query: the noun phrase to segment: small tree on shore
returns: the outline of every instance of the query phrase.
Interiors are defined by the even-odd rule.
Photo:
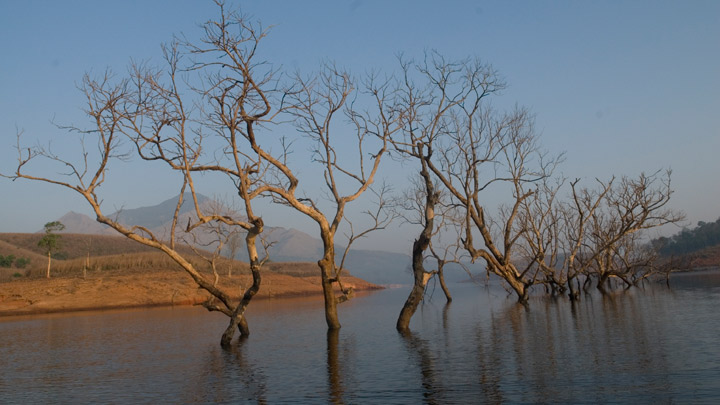
[[[38,246],[42,248],[47,255],[48,261],[46,277],[50,279],[51,262],[52,254],[60,249],[61,243],[61,235],[54,233],[64,230],[65,226],[59,221],[45,223],[44,228],[45,234],[38,243]]]

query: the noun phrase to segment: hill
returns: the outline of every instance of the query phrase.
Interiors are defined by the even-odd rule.
[[[370,250],[351,250],[345,266],[354,275],[376,284],[410,284],[413,278],[406,271],[411,261],[408,255],[399,253]],[[271,260],[277,262],[315,262],[322,256],[322,241],[308,234],[294,228],[275,227],[266,223],[264,235],[273,245],[270,251]],[[119,210],[109,216],[119,218],[120,222],[129,225],[141,225],[164,238],[168,237],[172,217],[179,195],[153,206]],[[66,226],[64,233],[75,234],[117,235],[117,232],[85,215],[74,212],[70,212],[58,219]],[[193,212],[190,196],[186,194],[178,223],[187,223]],[[216,203],[208,197],[200,195],[198,199],[204,209],[211,210]],[[234,259],[248,261],[244,245],[244,239],[241,237],[241,246]],[[211,250],[215,247],[208,235],[204,240],[201,235],[198,245],[203,245],[203,248]],[[337,251],[342,252],[345,247],[337,245]],[[80,257],[69,251],[68,257]],[[224,254],[228,254],[227,249]]]
[[[694,229],[684,228],[679,232],[669,237],[662,237],[652,240],[652,244],[659,252],[663,256],[668,260],[672,260],[677,263],[681,263],[685,269],[691,269],[715,267],[720,267],[720,217],[714,222],[708,222],[700,221]]]
[[[661,254],[665,256],[672,256],[685,255],[697,252],[720,245],[720,217],[714,222],[706,222],[700,221],[694,229],[684,229],[670,237],[663,237],[653,240],[654,246],[658,247]]]
[[[701,250],[687,256],[687,261],[689,264],[689,268],[711,268],[720,267],[720,245],[716,245]]]
[[[31,258],[31,265],[22,269],[14,268],[2,269],[0,280],[0,316],[148,306],[199,304],[210,296],[198,287],[180,267],[163,253],[118,236],[81,235],[64,234],[66,259],[53,261],[52,278],[45,279],[45,257],[34,252],[40,234],[0,234],[0,254]],[[263,283],[257,298],[266,298],[322,294],[316,263],[267,263],[263,272]],[[219,284],[238,298],[242,291],[252,283],[247,263],[226,259],[218,262]],[[359,291],[376,289],[381,287],[348,275],[343,282]],[[189,247],[185,252],[198,270],[212,277],[212,268],[197,256],[193,258]]]
[[[167,231],[172,220],[179,196],[166,200],[156,205],[130,209],[121,209],[107,216],[116,219],[121,223],[128,225],[141,225],[157,234],[164,235]],[[116,231],[106,225],[98,223],[95,219],[83,214],[71,211],[56,220],[66,225],[64,233],[106,235],[118,235]],[[191,194],[186,193],[183,199],[183,203],[179,212],[182,218],[192,213],[194,209]],[[213,201],[208,197],[198,194],[198,202],[202,208],[209,209]]]
[[[145,246],[124,237],[116,235],[99,235],[62,233],[61,242],[61,247],[59,257],[61,259],[72,259],[81,257],[92,256],[100,256],[146,252],[155,251],[153,248]],[[38,233],[31,234],[25,233],[0,233],[0,242],[4,242],[7,244],[42,257],[45,261],[45,252],[37,245],[43,235]]]

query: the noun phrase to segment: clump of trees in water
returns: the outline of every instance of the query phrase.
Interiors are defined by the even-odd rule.
[[[562,161],[562,154],[553,155],[543,149],[533,124],[533,117],[525,107],[505,112],[495,110],[489,100],[506,86],[493,69],[477,60],[448,61],[437,53],[430,53],[421,61],[401,61],[402,78],[397,89],[403,128],[393,139],[394,150],[416,166],[418,177],[420,224],[424,226],[413,247],[414,286],[397,322],[398,330],[405,330],[431,276],[442,277],[441,266],[429,271],[424,268],[426,253],[440,233],[435,228],[452,224],[456,246],[473,261],[482,260],[488,273],[500,277],[521,303],[527,304],[532,287],[542,286],[551,294],[568,294],[574,301],[595,279],[598,290],[605,293],[610,279],[618,279],[628,286],[635,285],[660,270],[657,254],[643,238],[643,231],[682,220],[682,215],[667,208],[671,194],[670,171],[604,180],[596,179],[593,185],[582,185],[580,179],[570,180],[555,175],[555,170]],[[486,204],[497,194],[507,195],[506,203],[496,210]],[[438,212],[445,218],[438,222]],[[427,258],[437,258],[433,251]]]
[[[421,228],[412,250],[414,286],[398,320],[397,329],[404,331],[423,296],[430,277],[442,277],[445,263],[463,263],[463,257],[484,263],[488,272],[500,277],[521,303],[527,303],[531,289],[537,285],[577,299],[580,288],[593,278],[601,290],[615,277],[632,286],[655,270],[653,251],[643,249],[642,231],[681,219],[679,215],[665,208],[671,194],[669,172],[597,181],[590,187],[554,175],[563,155],[549,155],[541,146],[529,110],[519,107],[507,112],[495,110],[488,101],[506,86],[492,67],[474,59],[451,61],[432,51],[419,61],[400,59],[398,75],[368,74],[359,78],[329,62],[310,75],[283,71],[262,58],[262,45],[269,31],[219,2],[219,18],[205,22],[200,39],[176,39],[162,47],[163,64],[133,63],[124,77],[107,72],[99,77],[84,76],[81,87],[87,101],[88,128],[69,128],[80,136],[83,160],[64,159],[45,147],[24,148],[18,132],[18,166],[12,177],[40,181],[71,189],[84,197],[94,211],[97,220],[133,240],[161,251],[181,266],[210,297],[204,307],[225,314],[230,319],[220,344],[229,345],[237,329],[243,337],[250,334],[244,312],[261,286],[261,270],[269,255],[258,250],[265,223],[258,200],[269,200],[313,221],[324,247],[317,263],[324,295],[326,324],[331,332],[340,328],[336,305],[351,298],[354,292],[342,283],[343,261],[354,241],[384,227],[399,214]],[[172,226],[166,235],[155,234],[145,227],[124,225],[104,212],[99,192],[113,168],[135,158],[177,174],[179,195]],[[219,286],[217,270],[212,278],[201,272],[177,246],[188,236],[209,230],[227,244],[233,228],[243,231],[253,279],[238,302]],[[420,179],[407,204],[416,214],[391,209],[390,186],[374,184],[391,154],[404,161]],[[209,178],[223,179],[239,198],[241,209],[209,208],[199,202],[196,188]],[[348,208],[361,197],[375,202],[362,229],[348,217]],[[65,178],[32,173],[33,162],[44,158],[64,166]],[[293,159],[292,152],[309,149],[314,170]],[[179,212],[187,194],[194,209],[193,215],[181,223]],[[510,196],[499,210],[487,205],[488,196]],[[345,251],[335,251],[341,227],[346,230]],[[325,193],[305,186],[320,177]]]

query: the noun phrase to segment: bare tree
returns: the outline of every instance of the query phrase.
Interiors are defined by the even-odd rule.
[[[430,246],[433,234],[435,233],[435,207],[439,201],[439,193],[436,191],[428,170],[423,151],[422,144],[416,143],[414,153],[420,156],[421,168],[420,173],[423,183],[420,195],[424,197],[422,214],[420,223],[422,226],[422,230],[413,244],[412,251],[412,268],[414,277],[414,281],[412,289],[400,313],[396,326],[399,331],[406,331],[409,327],[409,323],[425,293],[425,288],[430,278],[437,273],[430,271],[426,271],[424,266],[425,256],[425,252]]]
[[[325,301],[326,322],[331,330],[339,328],[336,305],[350,297],[353,291],[342,284],[340,267],[336,264],[335,237],[344,218],[346,206],[369,190],[377,175],[381,159],[387,150],[387,139],[396,128],[394,111],[386,106],[387,83],[371,75],[362,84],[363,91],[358,90],[350,74],[327,62],[318,74],[305,77],[299,74],[290,77],[282,84],[276,79],[277,71],[262,61],[256,60],[257,44],[267,33],[247,23],[246,19],[231,13],[221,21],[206,25],[204,44],[189,47],[196,60],[191,69],[203,71],[209,79],[208,94],[218,106],[212,118],[219,117],[216,122],[230,131],[232,156],[252,160],[240,172],[248,175],[239,184],[248,189],[248,201],[258,196],[270,196],[274,202],[288,206],[317,222],[323,246],[323,256],[318,262]],[[259,131],[276,124],[279,132],[287,130],[283,119],[290,120],[303,141],[310,142],[314,161],[321,166],[330,205],[329,213],[323,212],[321,201],[298,190],[300,182],[289,159],[290,147],[295,140],[280,136],[280,144],[273,143],[275,137],[261,137]],[[350,141],[338,120],[343,116],[348,120],[355,142],[356,167],[351,169],[352,159],[346,159],[338,148]],[[375,223],[359,234],[384,228],[387,218],[375,217]],[[191,170],[212,170],[223,172],[227,168],[216,165],[208,165]],[[362,96],[369,100],[362,110],[353,105]],[[238,135],[246,142],[247,148],[241,150],[237,147]],[[229,70],[236,75],[230,78],[225,72]],[[348,248],[356,238],[348,239]],[[339,288],[339,295],[333,290],[336,284]]]
[[[522,203],[519,212],[518,228],[523,242],[519,245],[523,259],[530,266],[536,266],[536,270],[542,274],[541,282],[551,294],[563,294],[567,289],[571,300],[579,299],[579,285],[575,289],[574,282],[578,281],[578,276],[585,275],[586,265],[581,256],[588,224],[590,217],[598,208],[608,190],[607,185],[602,183],[600,189],[578,189],[578,179],[570,183],[572,194],[570,201],[564,201],[559,195],[566,183],[565,178],[550,184],[550,179],[544,179],[536,188],[531,196]]]
[[[579,296],[578,277],[597,278],[599,288],[603,291],[609,278],[617,278],[628,286],[648,277],[655,265],[650,250],[642,248],[640,231],[678,221],[682,216],[665,208],[670,196],[669,176],[654,175],[599,183],[598,189],[579,188],[578,181],[570,183],[572,193],[570,201],[560,201],[558,194],[566,183],[562,180],[552,184],[551,175],[563,158],[562,154],[550,157],[540,146],[532,115],[522,107],[506,113],[498,113],[484,99],[505,87],[491,68],[475,60],[448,61],[436,53],[429,53],[421,63],[400,62],[404,73],[399,106],[403,119],[402,135],[393,139],[394,150],[419,162],[419,173],[428,186],[424,206],[431,214],[436,203],[430,196],[436,191],[429,174],[440,183],[460,212],[463,226],[460,242],[473,260],[482,259],[488,272],[499,276],[517,296],[519,302],[527,303],[533,285],[544,284],[551,294],[568,292],[573,300]],[[512,196],[496,211],[490,211],[484,199],[494,192]],[[430,246],[425,229],[416,242],[416,248],[425,249]],[[429,274],[422,269],[416,276],[419,286]],[[406,322],[398,322],[398,328],[408,327]]]
[[[526,250],[526,260],[536,266],[544,275],[544,283],[560,293],[567,291],[572,301],[579,298],[581,289],[579,277],[585,277],[584,287],[588,286],[591,279],[597,279],[597,288],[604,293],[609,279],[618,279],[627,287],[636,285],[664,267],[658,260],[657,252],[650,246],[644,234],[646,230],[682,220],[683,215],[666,207],[672,192],[670,188],[670,171],[663,174],[659,172],[649,175],[642,174],[635,179],[624,177],[618,181],[615,177],[608,181],[596,180],[597,185],[591,188],[579,186],[579,179],[570,183],[571,192],[568,201],[557,196],[564,182],[549,187],[544,183],[522,207],[521,216],[524,229],[523,238]]]
[[[649,276],[653,269],[656,256],[650,248],[645,249],[643,245],[649,245],[649,241],[644,241],[641,234],[647,230],[671,223],[675,223],[683,219],[683,215],[674,210],[667,208],[672,192],[670,185],[671,171],[648,174],[643,173],[636,178],[623,177],[615,184],[610,184],[599,208],[590,215],[589,227],[585,243],[586,251],[583,255],[588,264],[588,270],[597,280],[597,288],[602,292],[606,291],[607,282],[611,277],[621,280],[625,285],[630,286]]]
[[[559,158],[548,158],[539,148],[531,114],[522,107],[501,115],[484,102],[486,98],[504,88],[504,84],[492,68],[476,60],[449,61],[435,53],[430,53],[422,63],[401,63],[404,71],[403,104],[407,123],[404,127],[404,148],[421,143],[425,155],[414,154],[439,181],[461,211],[464,223],[461,241],[472,260],[484,259],[488,272],[500,276],[517,295],[520,303],[528,300],[528,288],[536,282],[537,272],[530,267],[520,268],[513,255],[520,233],[516,222],[520,206],[532,193],[527,186],[548,177]],[[484,196],[492,191],[511,192],[514,200],[497,217],[487,217]],[[475,239],[478,235],[481,241],[476,245]],[[417,85],[416,80],[425,84]]]
[[[231,319],[221,341],[223,345],[229,344],[237,327],[243,336],[250,333],[243,313],[260,286],[262,261],[258,255],[255,240],[263,231],[264,221],[253,211],[252,200],[263,192],[261,179],[267,168],[262,157],[241,148],[241,143],[270,112],[269,101],[260,87],[272,82],[272,71],[263,71],[256,80],[253,58],[259,42],[267,33],[235,13],[226,10],[219,2],[220,20],[204,23],[206,36],[199,42],[208,48],[177,40],[163,47],[165,67],[155,68],[147,64],[132,64],[129,77],[115,80],[109,72],[97,79],[85,75],[81,88],[87,99],[86,113],[92,123],[88,129],[69,127],[65,129],[80,134],[83,160],[76,162],[65,159],[42,147],[22,148],[18,134],[19,163],[14,177],[46,182],[71,189],[83,196],[93,209],[98,221],[111,227],[132,240],[161,250],[178,263],[199,285],[213,296],[219,304],[208,305],[207,309],[221,311]],[[104,214],[98,190],[105,182],[110,164],[119,163],[130,158],[131,151],[123,148],[128,143],[142,160],[162,163],[172,171],[181,175],[180,194],[167,241],[142,226],[127,226]],[[186,233],[212,222],[246,230],[246,245],[254,282],[243,294],[239,302],[194,267],[176,248],[176,236],[181,225]],[[234,216],[204,211],[198,201],[194,178],[196,173],[219,174],[230,179],[243,205],[243,216]],[[30,164],[40,158],[46,158],[67,168],[65,175],[56,178],[28,173]],[[180,208],[189,189],[195,216],[185,226],[178,223]],[[201,58],[212,51],[226,54],[228,61],[205,61]],[[90,141],[98,146],[94,152],[85,148]],[[183,71],[187,80],[179,80]]]
[[[337,304],[350,298],[353,290],[344,286],[341,279],[342,268],[336,265],[335,239],[339,228],[345,218],[347,206],[369,190],[377,175],[381,160],[388,150],[388,140],[392,133],[397,130],[397,117],[394,110],[388,106],[388,82],[371,75],[362,84],[362,91],[358,90],[356,83],[348,73],[331,64],[326,64],[318,75],[307,77],[297,76],[285,91],[283,99],[288,103],[285,110],[293,120],[296,129],[312,146],[312,160],[321,166],[330,208],[324,213],[320,199],[299,194],[298,187],[300,180],[287,163],[287,154],[275,157],[261,147],[255,137],[250,138],[253,149],[276,170],[276,180],[266,185],[265,190],[272,195],[275,201],[288,206],[312,219],[318,225],[323,247],[323,257],[318,261],[325,303],[325,317],[329,329],[339,329],[340,325],[337,314]],[[384,228],[390,218],[382,217],[378,212],[369,228],[359,233],[364,236],[370,231]],[[349,152],[356,157],[354,169],[352,160],[343,159],[339,146],[354,142],[355,152]],[[338,119],[344,115],[355,137],[345,136],[347,132],[339,128]],[[365,110],[357,109],[354,104],[361,96],[370,106]],[[357,238],[350,237],[345,252]],[[338,293],[333,289],[336,284],[339,289]],[[383,193],[376,193],[381,198]]]
[[[413,288],[401,311],[396,326],[399,331],[407,331],[410,321],[425,293],[426,286],[430,278],[442,269],[442,261],[438,261],[438,270],[427,271],[424,266],[427,251],[431,246],[433,236],[437,233],[435,219],[441,193],[438,189],[433,178],[435,151],[447,147],[442,142],[447,135],[448,126],[456,111],[467,104],[479,106],[480,100],[503,87],[490,67],[476,61],[465,60],[456,62],[448,62],[437,53],[429,53],[421,64],[399,58],[403,75],[397,91],[398,106],[402,119],[402,131],[392,138],[393,150],[402,158],[416,164],[419,180],[415,190],[415,198],[406,199],[412,206],[403,207],[419,214],[418,218],[406,221],[423,227],[412,247]],[[446,297],[451,298],[445,286]]]
[[[428,283],[435,277],[438,281],[448,303],[453,300],[444,278],[444,269],[447,264],[454,263],[464,267],[461,261],[459,253],[460,246],[455,243],[443,244],[441,240],[441,233],[448,233],[448,223],[453,224],[457,218],[452,206],[446,204],[437,184],[433,183],[432,176],[423,160],[419,159],[421,165],[420,176],[411,178],[410,182],[415,184],[400,197],[396,207],[399,211],[398,215],[402,217],[407,224],[419,226],[421,230],[412,247],[411,266],[414,282],[410,293],[400,313],[396,326],[399,331],[404,332],[409,330],[409,323],[417,308],[426,295]],[[434,269],[428,269],[428,261],[434,262]],[[456,234],[450,230],[450,236],[457,240]],[[403,149],[402,145],[396,143],[395,148]],[[421,152],[421,146],[417,145],[415,150]]]
[[[387,139],[396,128],[396,114],[386,103],[388,83],[370,75],[363,83],[360,91],[349,74],[328,63],[319,74],[307,77],[285,76],[258,56],[259,46],[268,31],[237,12],[227,10],[219,0],[220,18],[203,23],[203,36],[198,42],[180,38],[162,47],[164,66],[158,68],[146,63],[132,63],[129,77],[117,80],[109,73],[98,79],[84,77],[82,89],[88,100],[87,114],[92,122],[90,129],[66,128],[99,146],[94,156],[82,145],[83,160],[79,163],[64,159],[43,148],[22,149],[18,141],[19,163],[14,177],[47,182],[72,189],[85,197],[94,210],[98,221],[108,225],[129,238],[161,250],[178,262],[219,304],[206,306],[230,316],[230,323],[221,341],[224,346],[231,341],[236,326],[244,336],[249,332],[243,313],[260,286],[262,262],[257,252],[256,239],[264,231],[264,220],[254,211],[253,202],[257,197],[269,197],[311,218],[318,224],[324,248],[323,257],[318,261],[326,304],[326,319],[330,329],[340,328],[335,304],[349,298],[352,291],[341,283],[341,268],[336,265],[335,236],[345,217],[346,206],[369,190],[377,175],[380,163],[387,150]],[[126,226],[103,213],[97,191],[105,181],[110,163],[126,160],[133,155],[149,163],[159,163],[180,176],[180,195],[168,241],[142,227]],[[191,232],[210,223],[243,229],[253,282],[237,303],[175,250],[177,230]],[[298,191],[299,182],[289,160],[291,142],[271,131],[283,132],[289,129],[288,122],[293,123],[296,134],[313,145],[313,160],[321,166],[332,207],[329,214],[321,208],[325,202]],[[197,175],[223,177],[230,180],[243,206],[241,216],[207,212],[198,201],[196,183]],[[43,157],[69,168],[72,180],[29,174],[29,163]],[[187,224],[179,224],[179,211],[187,191],[195,212]],[[338,148],[353,138],[355,142],[355,167]],[[359,235],[384,227],[388,218],[378,215],[367,230],[360,231]],[[353,135],[348,139],[340,119],[344,115]],[[358,238],[354,232],[348,245]],[[340,296],[332,289],[339,285]],[[360,97],[370,103],[357,102]]]

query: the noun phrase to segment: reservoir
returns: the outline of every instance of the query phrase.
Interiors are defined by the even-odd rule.
[[[664,283],[646,284],[643,289],[617,290],[607,297],[594,292],[573,304],[565,298],[532,297],[529,309],[521,306],[501,286],[470,283],[450,284],[455,300],[447,306],[439,288],[419,308],[411,323],[412,334],[404,336],[395,331],[395,322],[410,286],[364,294],[339,306],[342,329],[337,333],[326,332],[321,297],[254,301],[247,314],[252,336],[234,344],[231,351],[222,350],[218,342],[227,322],[225,316],[196,307],[182,307],[9,318],[0,319],[0,403],[377,403],[596,403],[600,402],[715,403],[720,400],[720,271],[709,271],[673,275],[670,289]]]

